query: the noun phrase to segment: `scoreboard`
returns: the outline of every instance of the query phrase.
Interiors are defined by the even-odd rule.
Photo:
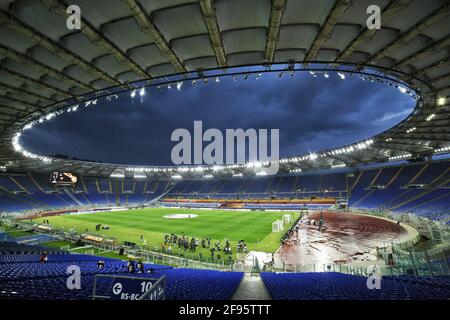
[[[72,186],[76,184],[77,182],[77,177],[70,173],[54,172],[51,175],[51,183],[57,186]]]

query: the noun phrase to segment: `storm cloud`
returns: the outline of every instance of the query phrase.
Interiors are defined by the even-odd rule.
[[[288,74],[280,78],[275,74],[265,74],[257,81],[253,75],[247,80],[239,79],[235,82],[230,77],[222,78],[219,84],[211,80],[206,84],[201,81],[195,86],[185,81],[180,91],[165,88],[160,92],[150,87],[145,96],[132,98],[126,92],[113,102],[99,101],[97,106],[84,108],[75,113],[68,113],[37,126],[23,135],[22,142],[26,149],[39,154],[62,154],[80,159],[129,164],[156,165],[172,165],[170,157],[172,148],[176,143],[170,140],[172,131],[178,128],[185,128],[192,132],[194,120],[203,120],[203,130],[216,127],[224,132],[228,128],[280,129],[280,155],[284,157],[308,153],[336,147],[370,137],[391,127],[402,120],[411,112],[414,105],[412,98],[389,86],[362,80],[358,77],[348,78],[344,81],[332,73],[328,80],[321,76],[314,78],[306,73],[297,73],[293,79]]]

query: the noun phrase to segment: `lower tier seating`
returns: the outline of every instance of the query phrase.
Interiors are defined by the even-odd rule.
[[[27,299],[52,300],[91,299],[93,290],[94,278],[96,274],[119,275],[131,276],[127,271],[126,262],[121,260],[102,258],[87,255],[69,254],[49,254],[47,263],[39,263],[39,254],[13,254],[0,256],[0,299]],[[166,266],[150,264],[145,264],[146,273],[131,275],[148,278],[159,278],[163,276],[167,277],[166,299],[173,300],[229,300],[237,288],[244,274],[237,272],[223,272],[210,270],[176,269]],[[66,285],[67,279],[67,267],[71,265],[78,265],[81,270],[81,290],[69,290]],[[107,295],[112,292],[112,278],[99,280],[97,295]],[[105,261],[105,266],[102,270],[97,268],[98,259]]]
[[[381,289],[367,289],[367,277],[330,272],[328,273],[284,273],[280,274],[272,273],[262,273],[261,276],[269,292],[274,300],[410,300],[422,300],[449,299],[450,295],[450,277],[444,276],[432,278],[428,277],[400,276],[383,276],[381,282]]]

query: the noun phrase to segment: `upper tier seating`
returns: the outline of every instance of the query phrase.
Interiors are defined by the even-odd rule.
[[[399,212],[413,213],[425,216],[432,219],[441,219],[448,213],[449,191],[446,187],[450,178],[449,161],[426,164],[417,164],[401,167],[377,169],[363,172],[351,191],[351,196],[349,202],[349,206],[360,208],[393,210]]]
[[[333,174],[319,175],[262,177],[244,178],[234,178],[214,180],[198,180],[200,181],[187,180],[178,182],[170,192],[168,197],[211,198],[226,199],[237,198],[253,198],[251,199],[266,198],[273,196],[286,198],[293,197],[325,196],[346,197],[346,175],[343,173],[331,173]]]
[[[150,182],[142,181],[136,183],[132,180],[122,181],[117,180],[112,181],[99,179],[83,178],[79,178],[77,183],[74,188],[64,187],[57,188],[54,186],[41,175],[0,175],[0,212],[29,211],[33,210],[35,211],[50,210],[59,208],[82,207],[89,207],[136,206],[140,206],[163,193],[167,187],[167,183]]]
[[[172,199],[268,199],[272,198],[285,199],[307,199],[313,197],[348,198],[349,206],[363,209],[388,210],[418,214],[433,219],[446,219],[449,213],[448,209],[449,197],[447,196],[450,184],[450,161],[440,161],[370,169],[350,173],[346,172],[333,173],[270,176],[264,177],[224,178],[214,179],[170,181],[124,180],[115,180],[85,177],[80,177],[78,183],[73,190],[69,188],[58,189],[51,185],[45,175],[0,175],[0,211],[12,212],[16,211],[47,210],[65,207],[85,207],[142,206],[169,190],[165,198]],[[282,207],[250,204],[243,207],[249,209],[278,209]],[[219,204],[186,204],[193,207],[217,207]],[[299,210],[300,206],[285,206],[284,209]]]

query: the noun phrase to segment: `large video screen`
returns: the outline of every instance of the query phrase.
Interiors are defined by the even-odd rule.
[[[76,184],[77,182],[77,177],[70,173],[57,172],[53,172],[51,175],[51,183],[57,186],[72,186]]]

